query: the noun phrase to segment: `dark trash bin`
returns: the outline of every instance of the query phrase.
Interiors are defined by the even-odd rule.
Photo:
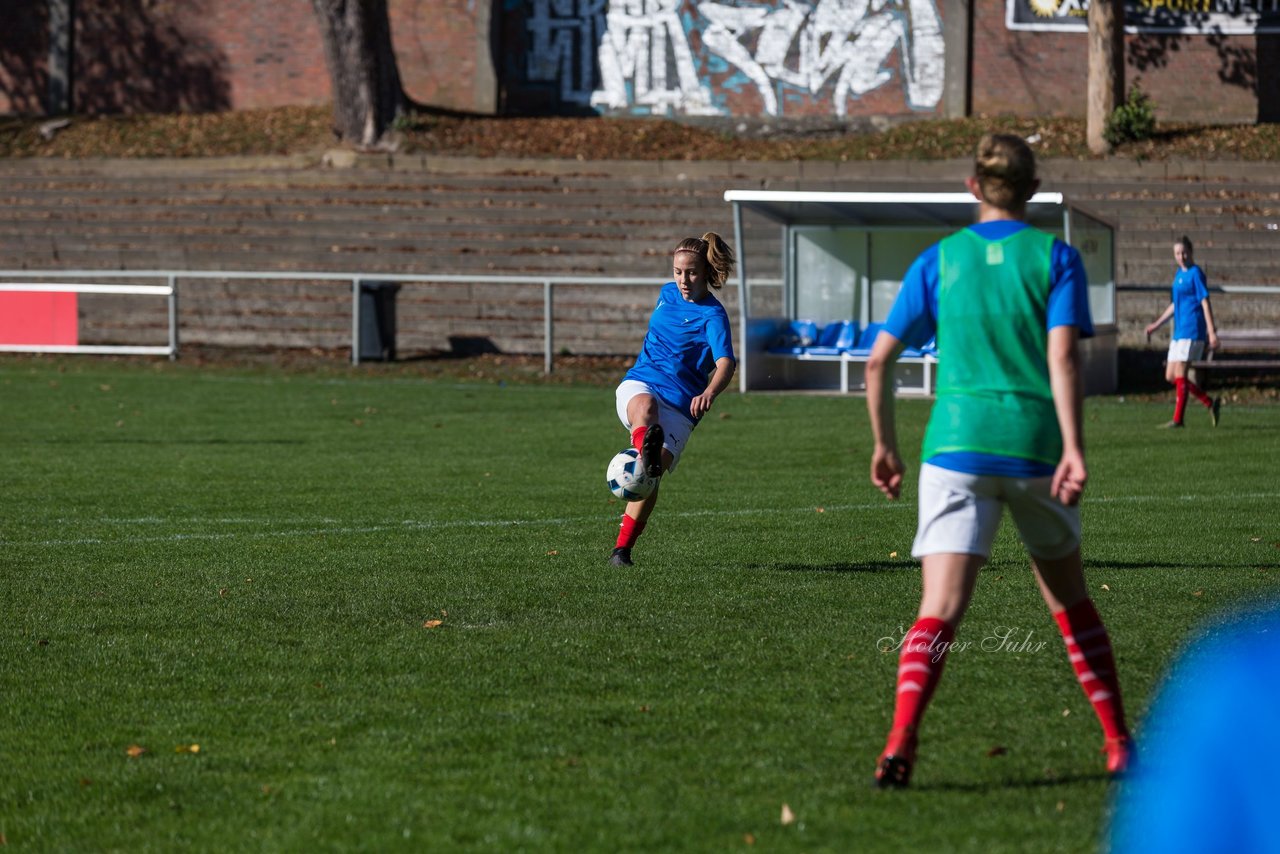
[[[401,285],[395,282],[383,281],[363,281],[360,287],[359,360],[364,361],[393,361],[396,357],[396,295]]]

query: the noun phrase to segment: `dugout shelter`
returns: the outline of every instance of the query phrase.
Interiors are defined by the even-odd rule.
[[[733,206],[735,242],[739,250],[739,390],[804,389],[848,392],[865,389],[864,368],[872,344],[896,297],[908,267],[920,252],[951,232],[975,222],[977,203],[970,193],[766,191],[762,190],[727,190],[723,198]],[[1096,335],[1081,342],[1082,366],[1086,395],[1112,393],[1118,386],[1114,227],[1102,218],[1067,201],[1062,194],[1040,192],[1028,202],[1027,222],[1064,240],[1081,252],[1089,282],[1089,302]],[[753,249],[744,239],[743,213],[761,216],[781,227],[781,287],[750,289],[747,276]],[[946,355],[930,347],[904,352],[894,380],[900,393],[933,394],[934,367]]]

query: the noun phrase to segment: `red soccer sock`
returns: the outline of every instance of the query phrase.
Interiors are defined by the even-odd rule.
[[[917,728],[941,676],[946,656],[955,633],[955,628],[939,618],[925,617],[917,620],[905,637],[901,648],[897,680],[897,689],[893,722],[893,733],[914,733]]]
[[[1068,654],[1081,687],[1095,710],[1107,740],[1128,736],[1124,715],[1120,689],[1108,633],[1092,601],[1087,599],[1053,615],[1064,638]]]
[[[642,451],[642,445],[647,429],[647,424],[634,428],[631,432],[632,445],[637,452]]]
[[[1185,380],[1185,386],[1188,392],[1198,400],[1203,405],[1207,408],[1211,408],[1212,402],[1208,395],[1194,382],[1189,379]]]
[[[628,515],[622,514],[621,529],[616,542],[616,548],[632,548],[645,527],[646,522],[641,522]]]
[[[1183,423],[1186,404],[1187,402],[1187,381],[1183,378],[1175,378],[1175,385],[1176,394],[1173,421],[1179,424]]]

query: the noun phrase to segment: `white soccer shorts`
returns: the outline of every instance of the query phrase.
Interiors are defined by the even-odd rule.
[[[1052,477],[1022,478],[965,474],[925,463],[921,467],[919,482],[919,522],[912,553],[917,558],[932,554],[974,554],[988,559],[1006,504],[1024,544],[1033,557],[1051,559],[1063,558],[1079,547],[1081,527],[1078,507],[1065,506],[1049,493]]]
[[[1198,339],[1173,339],[1170,343],[1167,358],[1168,362],[1188,362],[1200,360],[1204,354],[1206,341]]]
[[[663,428],[664,436],[664,448],[671,453],[673,460],[667,471],[674,471],[695,425],[687,414],[682,414],[665,403],[647,383],[634,380],[624,380],[616,389],[616,409],[618,417],[629,433],[633,428],[627,417],[627,407],[632,398],[640,394],[651,394],[659,404],[659,422]]]

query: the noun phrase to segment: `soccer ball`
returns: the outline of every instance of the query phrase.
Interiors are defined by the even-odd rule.
[[[647,477],[638,452],[633,448],[626,448],[611,459],[606,470],[606,481],[609,489],[616,497],[628,501],[640,501],[652,494],[658,483],[658,479]]]

